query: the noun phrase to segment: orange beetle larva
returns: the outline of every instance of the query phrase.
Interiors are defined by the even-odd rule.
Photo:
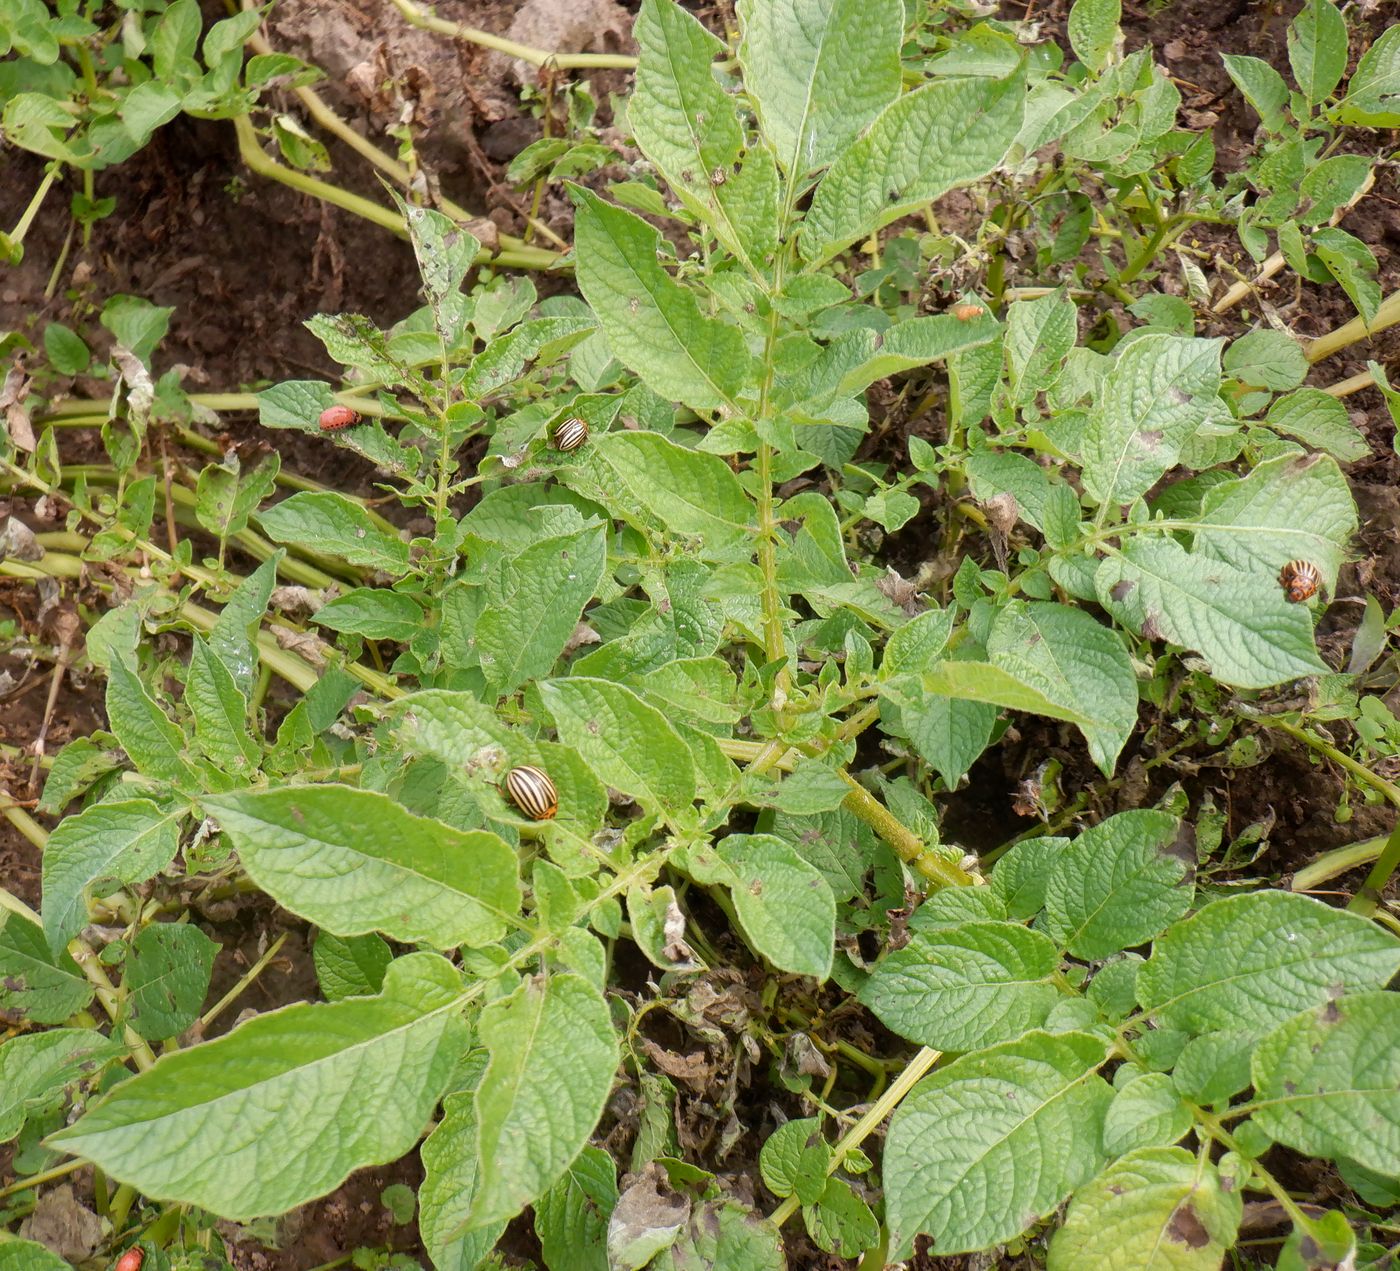
[[[956,306],[952,311],[954,316],[961,321],[969,321],[986,313],[986,308],[978,304],[969,303]]]
[[[543,769],[533,766],[526,765],[511,769],[505,776],[505,789],[509,797],[525,815],[535,820],[551,820],[558,812],[558,794],[555,785]]]
[[[1317,593],[1321,584],[1320,570],[1313,563],[1303,560],[1293,560],[1285,564],[1280,572],[1279,581],[1284,590],[1289,601],[1295,603],[1305,602]]]
[[[139,1247],[132,1247],[125,1251],[118,1259],[115,1265],[114,1271],[140,1271],[145,1259],[145,1251]]]
[[[353,410],[347,406],[341,405],[335,405],[322,412],[319,418],[319,426],[322,431],[335,431],[357,424],[360,420],[360,416]]]

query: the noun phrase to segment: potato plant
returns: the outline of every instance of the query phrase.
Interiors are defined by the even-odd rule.
[[[1400,125],[1400,27],[1370,45],[1346,85],[1346,21],[1328,0],[1308,0],[1288,36],[1293,87],[1256,58],[1226,58],[1261,124],[1255,164],[1221,181],[1209,136],[1177,127],[1178,90],[1144,50],[1125,56],[1113,0],[1077,0],[1068,23],[1075,60],[956,8],[911,28],[903,0],[740,0],[732,49],[672,0],[642,0],[627,127],[657,178],[569,185],[577,295],[543,299],[526,276],[480,271],[479,242],[447,214],[394,197],[421,271],[423,305],[387,329],[354,312],[310,320],[345,382],[285,381],[257,394],[261,424],[353,451],[375,467],[381,499],[357,499],[231,449],[174,496],[148,465],[151,436],[200,409],[154,361],[169,313],[128,296],[101,317],[115,340],[103,467],[70,471],[52,425],[3,457],[9,483],[69,508],[66,533],[2,563],[9,575],[54,581],[88,570],[112,603],[86,626],[84,659],[104,677],[108,728],[64,747],[45,777],[41,911],[1,891],[0,1001],[18,1033],[0,1045],[0,1123],[31,1177],[0,1192],[18,1217],[44,1183],[90,1163],[117,1249],[140,1246],[154,1271],[219,1253],[214,1217],[249,1225],[329,1194],[358,1168],[419,1153],[418,1230],[438,1271],[504,1264],[507,1226],[532,1228],[548,1268],[782,1268],[786,1239],[868,1266],[1008,1247],[1053,1269],[1254,1266],[1238,1244],[1246,1204],[1268,1201],[1292,1224],[1277,1267],[1383,1266],[1400,1165],[1400,942],[1381,894],[1400,853],[1392,833],[1350,907],[1225,879],[1218,822],[1190,818],[1184,792],[1080,826],[1068,815],[983,860],[942,839],[939,810],[987,749],[1032,716],[1052,722],[1109,782],[1149,713],[1216,751],[1287,734],[1347,768],[1363,796],[1400,802],[1378,761],[1400,749],[1400,727],[1383,703],[1394,621],[1371,599],[1343,667],[1314,638],[1359,524],[1343,466],[1369,451],[1337,397],[1304,384],[1312,352],[1279,322],[1208,335],[1203,271],[1179,240],[1193,225],[1228,224],[1261,263],[1271,245],[1308,285],[1340,285],[1367,323],[1392,321],[1368,248],[1329,221],[1369,186],[1370,160],[1334,149],[1342,130]],[[748,1186],[688,1159],[645,1026],[653,1010],[685,1020],[691,989],[737,966],[764,1007],[729,1037],[782,1100]],[[267,964],[209,1004],[216,945],[192,918],[252,891],[312,928],[319,997],[211,1028]],[[897,465],[861,458],[875,386],[893,381],[919,420]],[[893,577],[871,549],[936,504],[942,512],[917,579]],[[1351,1194],[1331,1210],[1299,1203],[1289,1170],[1300,1158],[1333,1163]],[[936,201],[970,189],[986,212],[971,240],[941,232]],[[1124,329],[1085,339],[1077,305],[1096,288],[1118,303]],[[838,1012],[868,1012],[885,1049],[868,1054],[823,1027]],[[53,374],[91,364],[83,336],[57,326],[43,340]],[[63,1266],[37,1242],[0,1237],[0,1268]],[[1011,232],[1024,235],[1043,287],[1009,285]],[[13,98],[4,126],[51,129],[36,104]],[[638,1124],[624,1153],[607,1137],[627,1094]],[[19,51],[42,63],[43,41],[21,21]],[[165,516],[189,528],[167,551],[155,529]],[[1355,754],[1321,729],[1354,719]]]

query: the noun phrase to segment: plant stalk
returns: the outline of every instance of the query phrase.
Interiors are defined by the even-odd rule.
[[[846,1156],[863,1142],[894,1109],[941,1057],[943,1052],[924,1047],[914,1057],[900,1075],[871,1107],[834,1146],[827,1169],[828,1176],[840,1168]],[[796,1196],[788,1196],[769,1217],[775,1226],[781,1227],[798,1208],[800,1203]]]
[[[465,25],[438,18],[425,12],[410,0],[393,0],[394,5],[411,25],[466,41],[527,62],[538,67],[549,65],[562,69],[612,68],[621,69],[635,69],[638,58],[620,54],[560,53],[532,47]]]

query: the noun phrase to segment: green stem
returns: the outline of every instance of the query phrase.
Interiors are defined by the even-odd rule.
[[[1316,736],[1307,730],[1286,720],[1261,717],[1259,722],[1283,732],[1322,754],[1381,795],[1400,811],[1400,788],[1363,765],[1331,743]],[[1361,887],[1348,905],[1348,910],[1369,916],[1375,913],[1383,889],[1400,864],[1400,825],[1397,825]]]
[[[1333,331],[1309,342],[1304,350],[1308,363],[1315,363],[1351,345],[1367,339],[1383,330],[1400,322],[1400,290],[1389,295],[1380,305],[1376,313],[1369,323],[1359,316]]]
[[[22,244],[26,234],[50,189],[62,170],[62,165],[55,161],[48,169],[13,230],[8,236],[10,246],[16,246]]]
[[[957,865],[931,852],[919,837],[905,826],[876,799],[843,770],[841,775],[851,788],[842,805],[867,824],[907,863],[927,880],[939,887],[973,885],[980,881]],[[763,758],[767,757],[769,766],[790,772],[801,757],[803,750],[774,751],[773,743],[752,742],[740,739],[718,739],[720,747],[729,758],[755,766]]]
[[[939,887],[957,887],[974,885],[978,880],[958,865],[931,852],[920,838],[906,827],[877,800],[848,774],[842,771],[841,775],[851,788],[842,805],[866,823],[908,864],[931,883]]]
[[[619,54],[559,53],[528,46],[466,25],[440,19],[426,13],[410,0],[393,0],[394,5],[411,25],[473,43],[540,67],[548,65],[563,69],[611,68],[620,69],[636,69],[637,57]]]
[[[1292,891],[1303,892],[1315,890],[1323,884],[1362,865],[1369,864],[1378,858],[1384,845],[1394,836],[1381,835],[1322,853],[1316,859],[1293,875],[1290,885]]]
[[[827,1168],[828,1176],[840,1168],[846,1156],[861,1144],[898,1105],[909,1092],[940,1058],[942,1052],[925,1047],[918,1052],[895,1081],[834,1147]],[[789,1196],[770,1216],[770,1220],[780,1228],[801,1204],[795,1196]]]
[[[342,208],[403,238],[410,237],[402,217],[376,203],[337,186],[286,167],[268,156],[262,149],[252,124],[247,115],[233,118],[241,160],[256,174],[277,181],[312,197]],[[522,247],[514,249],[506,248],[493,253],[483,249],[477,258],[477,264],[493,264],[504,267],[542,270],[556,267],[560,255],[543,249]]]
[[[286,941],[289,933],[283,932],[278,938],[258,960],[223,997],[199,1019],[200,1030],[207,1030],[208,1026],[254,982],[271,962]]]

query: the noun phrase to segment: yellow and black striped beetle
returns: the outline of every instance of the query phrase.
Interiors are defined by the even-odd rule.
[[[589,431],[587,423],[584,419],[575,416],[565,420],[555,428],[552,440],[553,447],[563,453],[571,453],[579,449],[588,441]]]
[[[548,820],[554,818],[558,810],[558,792],[553,782],[544,770],[535,766],[523,765],[509,770],[505,777],[505,790],[512,802],[527,816],[535,820]]]

